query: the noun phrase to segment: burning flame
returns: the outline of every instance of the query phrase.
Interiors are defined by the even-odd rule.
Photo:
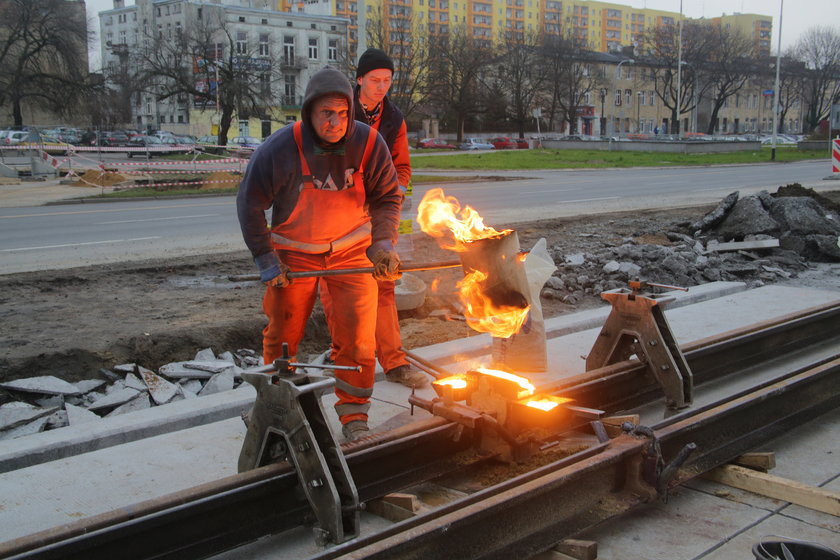
[[[423,232],[433,237],[444,238],[448,232],[454,237],[455,243],[449,244],[440,243],[443,248],[458,251],[464,251],[464,244],[473,241],[503,235],[512,230],[505,230],[500,232],[491,227],[484,225],[483,219],[469,204],[463,208],[455,197],[444,195],[443,190],[439,188],[429,190],[424,196],[418,208],[417,220]]]
[[[467,381],[465,377],[460,375],[456,375],[434,381],[434,384],[442,386],[450,386],[454,389],[465,389],[468,385]]]
[[[519,385],[523,391],[520,392],[525,392],[526,396],[533,395],[536,389],[534,385],[526,378],[508,372],[486,368],[477,368],[476,371],[483,374],[511,381]]]
[[[558,397],[544,396],[546,397],[535,398],[526,402],[525,406],[548,412],[552,410],[561,404],[572,401],[572,399]]]
[[[479,332],[486,332],[497,338],[509,338],[518,332],[527,319],[530,305],[523,307],[503,305],[496,305],[483,291],[483,282],[488,277],[485,273],[475,270],[464,277],[457,285],[461,300],[465,307],[464,314],[470,327]]]

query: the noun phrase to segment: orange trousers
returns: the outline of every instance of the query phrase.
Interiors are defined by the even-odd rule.
[[[385,373],[396,367],[408,364],[405,353],[401,349],[401,336],[398,315],[395,302],[395,281],[377,281],[377,310],[375,336],[376,340],[376,356]],[[321,291],[321,300],[329,326],[333,312],[331,296],[326,289]],[[335,357],[338,347],[337,341],[333,338],[331,350],[331,355]]]
[[[334,357],[336,365],[361,366],[361,372],[335,370],[337,403],[335,407],[342,424],[355,420],[367,420],[367,412],[374,382],[375,356],[375,334],[377,295],[376,283],[370,274],[354,274],[320,278],[322,290],[329,292],[333,305],[332,317],[328,324],[332,338],[340,347]],[[319,278],[298,278],[285,288],[267,287],[262,305],[269,322],[263,331],[263,357],[266,365],[282,355],[282,342],[288,343],[291,356],[295,356],[317,296]],[[365,254],[369,240],[337,253],[309,254],[278,249],[279,258],[293,271],[370,267],[370,262]]]

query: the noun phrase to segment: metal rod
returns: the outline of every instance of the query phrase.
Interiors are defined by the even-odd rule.
[[[287,277],[291,279],[300,278],[325,277],[350,274],[355,274],[374,273],[374,267],[360,267],[362,268],[339,269],[311,271],[300,271],[287,273]],[[460,260],[425,263],[421,263],[414,265],[400,266],[400,272],[410,272],[436,270],[450,268],[456,268],[461,266]],[[260,279],[259,275],[253,274],[248,275],[234,275],[228,276],[228,280],[233,282],[256,281]]]
[[[424,359],[418,355],[402,347],[400,348],[405,354],[407,359],[414,365],[437,379],[453,375],[452,373]]]

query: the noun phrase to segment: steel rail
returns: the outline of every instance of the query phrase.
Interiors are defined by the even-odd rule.
[[[0,544],[0,558],[201,558],[304,523],[308,508],[292,491],[298,480],[285,464],[277,464],[118,510]],[[363,501],[394,491],[453,468],[448,462],[453,453],[470,445],[470,433],[437,417],[346,446],[347,460]],[[736,366],[759,361],[764,351],[775,357],[803,345],[814,345],[836,330],[840,315],[840,302],[779,319],[684,346],[698,384],[738,370]],[[557,384],[555,389],[597,402],[598,395],[618,405],[660,399],[661,393],[646,376],[643,363],[626,362],[574,377]],[[570,465],[603,455],[604,446],[597,446],[562,463]],[[701,410],[694,410],[670,419],[674,423],[687,414],[696,414]],[[710,375],[698,370],[699,365],[710,370]],[[622,500],[639,501],[622,495]]]
[[[588,451],[584,457],[574,456],[451,503],[435,511],[399,523],[375,535],[345,543],[316,556],[317,560],[350,559],[376,560],[398,558],[405,560],[434,558],[493,559],[524,558],[547,549],[560,540],[607,519],[624,513],[657,495],[655,489],[643,476],[646,458],[652,447],[652,439],[623,435]],[[676,471],[671,485],[683,482],[766,442],[783,433],[840,405],[840,359],[836,359],[732,400],[727,400],[677,420],[669,419],[653,428],[653,435],[669,461],[690,444],[697,446],[688,463]]]

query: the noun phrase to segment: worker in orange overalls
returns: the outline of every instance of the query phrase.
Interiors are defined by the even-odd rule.
[[[353,274],[327,277],[321,285],[332,297],[334,314],[329,328],[338,348],[335,358],[336,365],[361,366],[361,372],[336,370],[336,408],[345,438],[351,441],[368,434],[367,413],[374,383],[377,280],[398,280],[400,260],[394,248],[402,197],[388,147],[375,130],[352,119],[353,95],[348,79],[338,70],[327,67],[313,74],[305,91],[301,121],[275,132],[254,152],[237,196],[237,210],[244,239],[267,286],[262,307],[269,321],[263,332],[263,360],[268,365],[281,355],[283,342],[288,343],[291,356],[295,355],[317,295],[318,283],[316,278],[297,278],[291,283],[286,275],[290,270],[299,271],[369,267],[372,262],[375,274]],[[271,208],[271,228],[267,227],[265,211]]]
[[[356,120],[368,124],[380,133],[388,147],[397,172],[401,192],[406,195],[411,179],[411,168],[405,120],[401,112],[387,97],[392,81],[394,70],[393,60],[382,50],[370,47],[359,57],[356,74],[357,85],[354,89],[354,108]],[[422,387],[428,383],[426,376],[410,366],[402,349],[401,335],[395,299],[395,282],[391,280],[378,280],[378,302],[376,328],[376,355],[388,381],[400,383],[409,387]],[[322,293],[321,297],[328,323],[332,315],[330,293]],[[331,355],[336,353],[336,344],[333,340]],[[396,244],[396,235],[393,241]]]

